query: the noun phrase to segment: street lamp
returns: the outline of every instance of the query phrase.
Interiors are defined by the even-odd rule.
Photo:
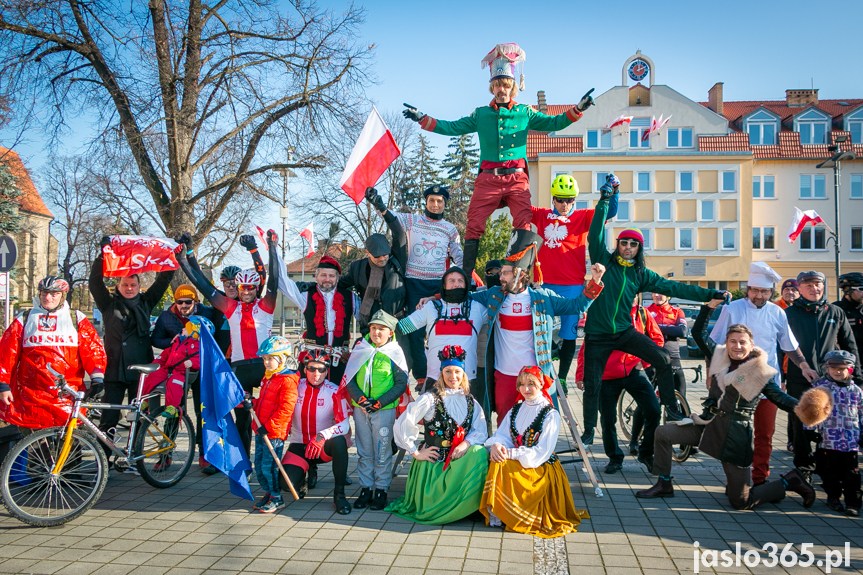
[[[288,168],[279,170],[283,177],[284,181],[282,203],[280,207],[280,217],[282,221],[281,254],[284,263],[286,259],[288,206],[288,192],[289,178],[297,176],[294,172]],[[281,306],[280,335],[284,337],[286,329],[286,301],[284,295],[281,293]],[[294,147],[287,147],[287,163],[290,164],[293,160]]]
[[[818,164],[816,168],[820,169],[825,168],[832,168],[834,176],[834,196],[835,228],[832,235],[834,243],[836,283],[837,295],[837,299],[841,299],[842,295],[838,283],[838,279],[841,273],[840,256],[840,237],[841,229],[839,203],[840,191],[840,165],[842,160],[852,160],[856,159],[856,154],[851,151],[839,151],[839,145],[847,140],[848,136],[845,134],[834,135],[834,144],[828,146],[828,150],[832,155],[830,158]]]

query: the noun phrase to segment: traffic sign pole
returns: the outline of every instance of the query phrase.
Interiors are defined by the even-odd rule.
[[[3,272],[2,274],[4,281],[5,286],[4,291],[5,298],[4,301],[4,329],[8,328],[11,323],[10,316],[10,300],[11,298],[9,280],[9,272]]]
[[[0,271],[5,277],[4,329],[10,325],[10,310],[11,290],[9,273],[16,263],[18,254],[16,242],[13,237],[6,235],[0,235]]]

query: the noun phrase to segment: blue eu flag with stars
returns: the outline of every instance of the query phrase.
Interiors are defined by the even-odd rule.
[[[200,378],[203,445],[204,457],[212,465],[227,475],[230,481],[230,492],[236,496],[254,500],[245,471],[252,469],[230,411],[244,400],[244,391],[208,329],[200,329]]]

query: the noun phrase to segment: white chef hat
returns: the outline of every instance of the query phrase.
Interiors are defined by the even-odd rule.
[[[750,273],[747,286],[755,288],[774,288],[777,282],[782,280],[782,277],[778,274],[767,264],[763,262],[752,262],[750,266]]]

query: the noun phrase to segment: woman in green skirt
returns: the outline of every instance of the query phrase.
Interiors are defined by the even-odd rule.
[[[464,369],[466,352],[459,346],[446,346],[438,353],[441,360],[441,375],[432,390],[419,396],[396,421],[393,435],[397,445],[413,455],[414,461],[411,466],[404,495],[386,508],[390,512],[422,524],[445,524],[465,518],[478,510],[488,467],[488,455],[483,445],[488,436],[486,420],[481,407],[470,393],[469,381]],[[420,431],[424,429],[424,440],[419,442]]]

